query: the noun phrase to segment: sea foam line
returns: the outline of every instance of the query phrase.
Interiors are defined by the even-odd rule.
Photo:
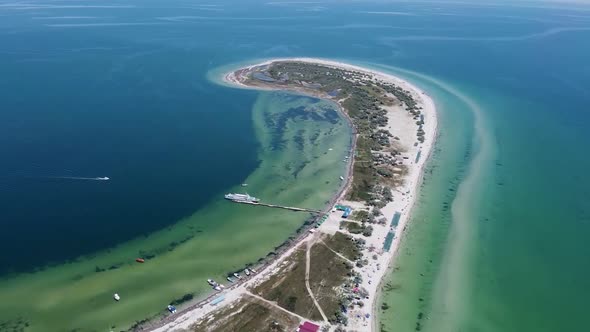
[[[45,24],[46,27],[66,28],[77,27],[106,27],[127,26],[139,26],[160,25],[164,25],[168,23],[162,22],[121,22],[119,23],[77,23],[49,24]]]
[[[50,5],[30,3],[13,3],[11,4],[6,4],[0,5],[0,8],[3,8],[17,10],[27,10],[50,9],[86,9],[99,8],[106,9],[129,8],[137,8],[133,5]]]
[[[91,16],[34,16],[36,17],[31,17],[31,19],[36,20],[67,20],[86,19],[97,19],[101,17]]]
[[[558,28],[553,28],[541,32],[515,36],[503,36],[481,37],[453,36],[431,36],[427,35],[421,36],[404,36],[384,37],[380,38],[383,42],[394,41],[495,41],[499,42],[510,41],[520,41],[532,39],[541,39],[550,36],[566,32],[583,31],[590,31],[590,27],[562,27]]]
[[[356,13],[360,13],[363,14],[382,15],[401,16],[416,16],[417,14],[409,12],[389,11],[360,11]]]

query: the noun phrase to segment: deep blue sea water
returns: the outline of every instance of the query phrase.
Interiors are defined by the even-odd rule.
[[[584,301],[590,294],[588,249],[585,244],[590,231],[590,181],[586,173],[590,165],[587,130],[590,77],[590,7],[583,4],[564,5],[557,2],[337,1],[298,2],[256,1],[47,1],[14,2],[1,0],[0,9],[0,274],[29,270],[73,259],[169,226],[207,204],[224,189],[240,183],[257,167],[257,144],[249,111],[256,98],[251,93],[219,87],[206,80],[207,72],[219,66],[261,58],[299,56],[332,58],[377,66],[382,65],[411,70],[452,86],[478,105],[489,133],[485,138],[495,152],[492,168],[479,179],[477,220],[467,220],[471,235],[459,249],[476,258],[461,263],[470,282],[467,298],[469,319],[447,319],[462,330],[511,331],[581,329]],[[431,296],[433,317],[454,316],[437,307],[437,294]],[[433,280],[444,280],[444,249],[436,261],[442,272],[432,274]],[[478,153],[478,145],[467,145],[465,168]],[[455,120],[466,127],[474,127],[467,110]],[[96,177],[109,176],[111,181],[73,180],[58,177]],[[452,252],[453,243],[442,235],[441,246]],[[441,134],[454,130],[451,125],[440,128]],[[450,217],[449,232],[459,222]],[[448,92],[432,91],[443,100]],[[438,86],[422,78],[423,86]]]
[[[211,199],[211,195],[244,179],[258,164],[255,154],[257,144],[251,127],[250,114],[241,111],[243,103],[253,103],[253,99],[238,92],[230,100],[216,87],[202,83],[207,64],[197,62],[194,54],[167,46],[156,48],[144,44],[100,37],[86,39],[88,31],[72,28],[55,31],[43,29],[2,36],[3,49],[11,51],[2,53],[1,113],[0,194],[3,231],[0,236],[0,271],[27,269],[41,264],[74,258],[167,226],[190,214]],[[111,181],[75,180],[62,177],[98,177],[109,176]]]

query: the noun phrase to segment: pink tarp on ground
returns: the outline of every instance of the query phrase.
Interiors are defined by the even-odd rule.
[[[320,326],[317,325],[309,322],[304,322],[303,324],[299,326],[299,331],[302,332],[316,332],[319,330]]]

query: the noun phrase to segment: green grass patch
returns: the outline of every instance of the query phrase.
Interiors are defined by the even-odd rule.
[[[348,218],[348,219],[357,221],[361,222],[365,222],[368,218],[369,214],[369,211],[365,210],[355,210]]]
[[[247,296],[230,307],[229,306],[213,314],[213,319],[204,319],[191,327],[189,331],[198,332],[223,332],[227,331],[246,332],[254,331],[267,332],[273,332],[294,331],[297,327],[299,323],[299,319],[252,297]]]
[[[349,233],[354,234],[361,234],[365,229],[365,227],[361,224],[356,222],[352,222],[346,221],[342,220],[344,221],[341,221],[341,226],[346,229]]]
[[[253,292],[268,300],[277,302],[278,305],[288,310],[313,320],[321,320],[322,318],[309,295],[305,285],[305,272],[306,260],[305,249],[297,249],[288,259],[289,261],[288,266],[278,273],[276,273],[270,278],[255,288]]]
[[[310,259],[310,286],[314,295],[323,311],[327,315],[329,320],[335,321],[336,314],[340,312],[340,293],[338,288],[343,285],[349,274],[352,268],[351,264],[340,257],[330,250],[327,246],[322,243],[317,243],[311,248]]]
[[[352,237],[341,232],[336,232],[334,236],[324,239],[324,243],[333,250],[339,253],[350,260],[355,260],[363,255],[361,253]]]

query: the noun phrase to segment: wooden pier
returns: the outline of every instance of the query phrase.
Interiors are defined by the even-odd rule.
[[[275,208],[285,209],[287,210],[301,212],[305,212],[317,214],[328,214],[324,211],[318,210],[305,208],[295,207],[284,206],[280,205],[264,203],[259,202],[237,201],[232,201],[232,202],[245,204]]]

